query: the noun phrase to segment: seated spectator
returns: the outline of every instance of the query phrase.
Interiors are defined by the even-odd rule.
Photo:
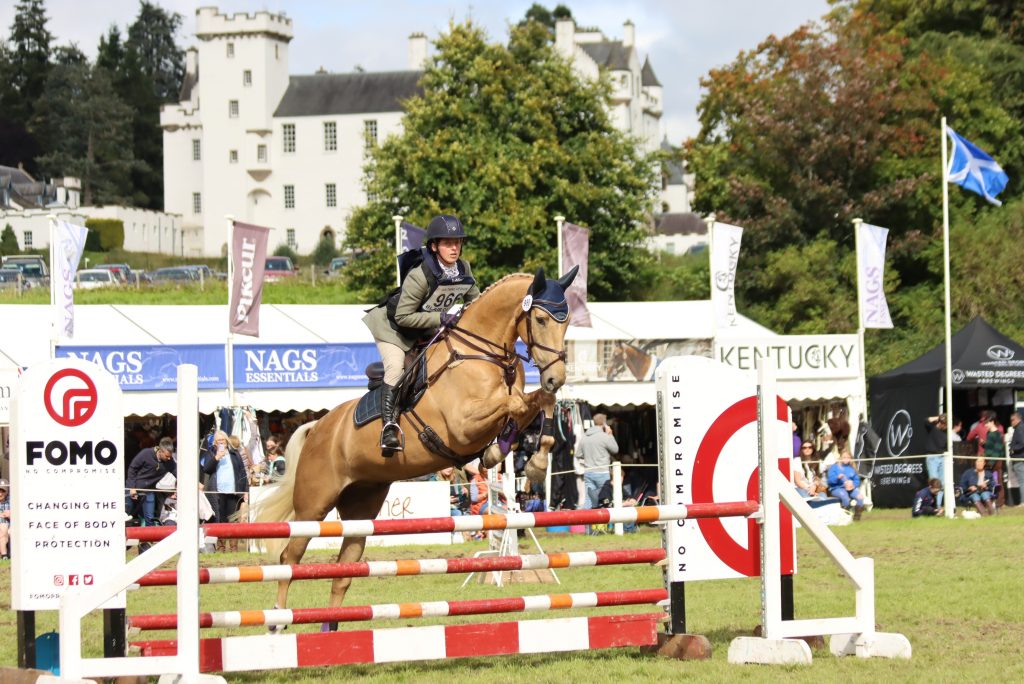
[[[928,482],[928,486],[918,491],[915,496],[912,511],[912,517],[942,516],[945,510],[941,505],[942,483],[938,478],[931,478]]]
[[[813,455],[814,445],[808,441],[802,441],[800,448],[801,455],[794,457],[793,461],[792,476],[794,485],[797,489],[798,493],[804,498],[813,498],[818,496],[817,487],[813,477],[809,476],[808,472],[805,468],[805,463],[804,454],[808,462]]]
[[[504,513],[507,509],[499,488],[489,500],[488,469],[479,463],[478,469],[469,484],[470,514],[475,515],[481,515],[489,513]],[[500,482],[500,473],[497,478]]]
[[[995,514],[995,504],[992,493],[993,487],[993,472],[985,467],[986,461],[985,457],[980,457],[975,460],[974,467],[964,472],[961,478],[960,484],[962,489],[961,502],[972,504],[980,515]]]
[[[10,536],[11,512],[9,488],[8,482],[4,479],[0,479],[0,559],[6,560],[10,559]]]
[[[839,499],[841,504],[844,509],[854,508],[854,520],[860,520],[864,505],[863,496],[859,489],[861,481],[858,473],[852,464],[852,455],[849,450],[842,450],[839,461],[829,468],[827,477],[830,495]]]

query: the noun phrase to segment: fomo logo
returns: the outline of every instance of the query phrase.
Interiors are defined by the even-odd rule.
[[[893,416],[889,423],[886,433],[886,444],[887,450],[890,456],[900,456],[909,448],[913,432],[911,417],[906,410],[899,410]]]
[[[1015,354],[1014,350],[1002,345],[994,345],[989,347],[986,351],[987,356],[992,360],[1001,361],[1009,360],[1013,358]]]
[[[97,390],[91,378],[82,371],[74,368],[68,368],[56,372],[47,382],[44,391],[44,407],[52,419],[59,424],[66,427],[79,427],[90,419],[96,410],[98,398]]]

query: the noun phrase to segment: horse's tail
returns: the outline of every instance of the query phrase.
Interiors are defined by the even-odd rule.
[[[270,492],[262,497],[254,507],[254,519],[259,522],[284,522],[294,519],[294,508],[293,497],[300,455],[308,432],[315,426],[317,421],[312,421],[299,427],[289,440],[285,451],[286,467],[284,478],[270,486]],[[268,555],[276,557],[283,551],[289,539],[267,539],[264,544]]]

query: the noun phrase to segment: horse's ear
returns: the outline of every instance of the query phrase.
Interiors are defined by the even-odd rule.
[[[546,286],[546,280],[543,268],[541,266],[537,271],[531,290],[531,295],[535,297],[545,290]]]
[[[571,270],[562,276],[558,281],[559,285],[562,287],[563,291],[567,290],[573,281],[577,274],[579,269],[579,265],[575,265]]]

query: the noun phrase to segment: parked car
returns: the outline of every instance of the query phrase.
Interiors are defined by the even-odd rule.
[[[290,257],[284,256],[271,256],[266,258],[264,276],[265,282],[274,282],[286,278],[295,276],[296,272]]]
[[[129,265],[124,263],[118,263],[116,264],[100,264],[93,267],[96,269],[102,269],[109,270],[115,274],[122,283],[135,283],[135,278],[134,273]]]
[[[200,265],[192,265],[184,266],[183,268],[193,269],[197,273],[196,280],[201,279],[204,281],[210,281],[215,279],[216,275],[209,266],[202,264]]]
[[[24,291],[27,287],[20,269],[13,267],[9,268],[5,267],[0,269],[0,290],[11,290],[16,291],[20,290]]]
[[[124,282],[121,279],[113,270],[97,268],[91,269],[78,270],[72,283],[72,289],[98,289],[96,288],[119,286]]]
[[[30,265],[34,267],[32,270],[43,277],[49,277],[47,260],[43,257],[38,255],[10,255],[2,257],[2,263],[3,267],[10,267],[17,266],[21,269],[21,265]]]
[[[345,256],[340,256],[332,259],[328,267],[324,272],[325,277],[337,277],[349,262],[349,257]]]
[[[3,267],[9,270],[17,270],[21,273],[26,290],[37,287],[49,287],[49,279],[48,272],[44,264],[39,257],[33,257],[30,259],[40,259],[40,261],[15,259],[10,257],[4,263]]]
[[[198,273],[195,269],[187,267],[168,267],[158,269],[152,273],[152,281],[155,283],[180,282],[196,282],[200,279]]]

